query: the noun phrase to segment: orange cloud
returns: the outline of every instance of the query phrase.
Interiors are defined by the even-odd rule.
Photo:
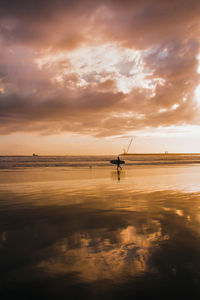
[[[107,136],[150,127],[190,124],[199,124],[199,109],[196,89],[199,84],[198,62],[199,48],[199,22],[200,2],[195,0],[191,1],[181,0],[174,2],[161,0],[123,1],[101,1],[81,0],[71,1],[51,0],[47,2],[36,0],[33,5],[23,0],[18,1],[17,6],[11,0],[1,1],[0,21],[0,134],[31,131],[46,134],[64,132],[71,132],[88,134],[98,136]]]

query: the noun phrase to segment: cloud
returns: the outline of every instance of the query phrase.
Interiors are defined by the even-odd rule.
[[[199,22],[200,5],[199,1],[192,1],[180,0],[171,2],[162,0],[142,1],[116,1],[112,0],[106,1],[65,1],[57,0],[28,2],[20,0],[15,4],[12,0],[1,1],[0,26],[0,134],[35,131],[44,134],[67,132],[84,133],[96,136],[106,136],[126,133],[130,131],[151,127],[191,124],[199,124],[197,101],[194,96],[195,90],[199,84],[199,74],[197,73],[199,48]]]

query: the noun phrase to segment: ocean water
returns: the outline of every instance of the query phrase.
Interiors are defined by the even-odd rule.
[[[0,156],[0,169],[6,168],[7,169],[11,168],[28,167],[84,167],[110,167],[109,161],[116,158],[116,156],[107,156],[102,156]],[[125,160],[127,167],[137,165],[152,165],[175,164],[183,164],[200,163],[200,154],[152,154],[136,154],[134,155],[130,155],[120,156],[121,159]]]
[[[0,157],[0,295],[1,299],[143,299],[168,299],[173,296],[177,298],[187,297],[191,299],[199,299],[200,295],[200,169],[199,155],[173,155],[153,156],[139,155],[135,157],[124,157],[126,163],[122,170],[118,171],[108,161],[114,158],[109,156],[65,157]]]

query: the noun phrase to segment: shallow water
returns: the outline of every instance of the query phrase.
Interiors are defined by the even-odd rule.
[[[109,161],[116,158],[116,156],[107,156],[100,156],[0,156],[0,169],[26,168],[57,167],[88,168],[89,167],[100,167],[109,168]],[[120,156],[121,159],[125,160],[126,164],[126,168],[139,165],[158,165],[191,164],[200,164],[200,154],[134,154],[130,155]]]
[[[67,167],[5,168],[0,172],[0,291],[1,299],[12,299],[17,297],[23,299],[140,299],[152,297],[161,299],[175,296],[179,298],[185,296],[191,299],[199,298],[200,293],[200,167],[197,163],[188,165],[144,166],[124,167],[121,172],[117,172],[114,167],[72,168]]]

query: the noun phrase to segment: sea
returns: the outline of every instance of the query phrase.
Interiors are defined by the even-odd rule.
[[[164,299],[177,298],[200,299],[200,154],[136,154],[119,157],[126,161],[120,170],[109,162],[117,156],[0,156],[0,299],[51,299],[85,299],[89,300],[132,299]]]
[[[26,168],[37,167],[70,167],[75,168],[86,167],[110,167],[110,160],[118,158],[116,156],[112,155],[105,155],[97,156],[93,155],[89,156],[36,156],[0,156],[0,169]],[[131,155],[121,155],[119,159],[125,160],[126,165],[127,167],[137,165],[157,165],[184,164],[189,164],[200,163],[200,154],[135,154]]]

